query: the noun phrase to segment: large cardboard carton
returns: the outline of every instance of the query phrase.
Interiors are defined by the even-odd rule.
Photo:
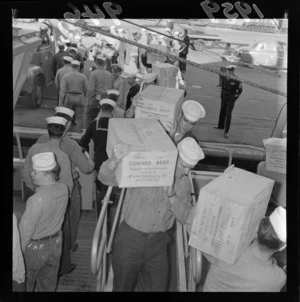
[[[267,170],[275,172],[284,173],[286,173],[286,146],[287,142],[286,138],[270,138],[263,140],[263,141],[266,151],[266,162]]]
[[[167,59],[166,56],[155,52],[148,52],[147,55],[147,63],[149,64],[153,64],[159,62],[164,63],[166,60]],[[164,52],[167,52],[167,47],[162,45],[150,44],[149,46],[155,49],[157,49]]]
[[[171,122],[173,123],[175,121],[182,111],[182,104],[184,100],[184,91],[179,89],[163,87],[154,85],[149,85],[146,89],[141,92],[136,103],[135,118],[152,118],[157,119],[164,123]]]
[[[273,187],[274,181],[247,171],[237,168],[229,168],[220,176],[216,178],[206,185],[201,189],[196,207],[196,213],[193,221],[189,243],[192,246],[210,255],[227,262],[233,264],[255,237],[260,220],[264,217]]]
[[[156,73],[157,75],[158,85],[163,87],[176,88],[176,78],[178,71],[178,67],[170,64],[168,63],[155,63],[157,64],[152,64],[152,72]]]
[[[177,159],[178,151],[166,132],[157,120],[153,119],[131,119],[111,118],[109,122],[107,144],[107,153],[110,158],[113,147],[118,143],[123,142],[131,145],[132,147],[130,154],[123,158],[121,162],[119,163],[115,173],[119,187],[149,187],[168,186],[173,183],[175,168]]]

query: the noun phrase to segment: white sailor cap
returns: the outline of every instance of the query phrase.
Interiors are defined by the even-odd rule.
[[[60,124],[64,126],[66,125],[67,121],[68,120],[64,118],[59,116],[50,116],[52,117],[48,117],[46,118],[47,124]]]
[[[165,30],[168,32],[171,32],[171,30],[168,26]]]
[[[229,65],[224,68],[228,69],[234,69],[238,66],[234,65]]]
[[[157,75],[156,73],[147,73],[149,74],[144,74],[142,77],[143,82],[146,83],[150,83],[154,81],[156,79]]]
[[[102,54],[98,53],[95,58],[101,60],[105,61],[106,59]]]
[[[69,56],[63,56],[63,60],[70,62],[73,61],[73,58]]]
[[[145,28],[141,28],[141,31],[146,31],[146,29]]]
[[[64,46],[65,45],[62,41],[58,41],[57,44],[59,46]]]
[[[66,118],[67,120],[71,120],[73,117],[75,112],[74,111],[70,109],[65,107],[60,107],[60,106],[55,108],[55,116],[60,116]]]
[[[117,28],[115,27],[117,26],[113,25],[109,27],[112,29]]]
[[[287,234],[286,227],[286,209],[280,206],[276,208],[269,217],[271,223],[278,237],[282,242],[286,243],[286,238]]]
[[[53,169],[56,165],[56,161],[53,153],[51,152],[46,152],[42,153],[39,153],[32,156],[32,162],[33,166],[31,167],[35,170],[40,171],[48,171]]]
[[[102,101],[101,99],[99,103],[100,105],[100,106],[104,104],[108,104],[112,106],[114,109],[116,106],[116,104],[113,100],[109,99],[102,99]]]
[[[196,165],[200,159],[201,161],[205,156],[201,148],[197,142],[192,138],[191,137],[187,137],[180,141],[177,147],[179,151],[179,155],[182,160],[187,163],[191,165]]]
[[[174,35],[179,35],[179,33],[180,32],[176,31],[175,30]]]
[[[188,101],[183,102],[182,107],[183,113],[184,115],[189,121],[194,122],[198,121],[200,118],[204,118],[206,113],[204,107],[199,103],[195,101],[191,100],[186,100]]]
[[[68,39],[66,40],[65,41],[66,45],[67,43],[71,43],[72,42]]]
[[[72,60],[71,63],[73,65],[81,66],[80,65],[80,61],[76,60]]]
[[[160,39],[164,39],[166,37],[162,35],[159,36]]]
[[[124,72],[122,75],[126,78],[135,78],[137,75],[137,73],[135,72]]]
[[[113,94],[120,95],[120,92],[118,90],[114,89],[111,89],[107,90],[107,92],[108,96],[109,94]]]

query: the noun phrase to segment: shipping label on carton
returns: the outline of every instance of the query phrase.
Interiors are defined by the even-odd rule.
[[[200,191],[199,198],[196,207],[196,212],[193,222],[189,244],[194,247],[212,256],[232,264],[241,254],[254,238],[256,233],[256,229],[261,219],[264,217],[274,183],[274,181],[264,177],[236,168],[231,168],[215,179],[203,187]]]
[[[270,139],[263,140],[264,146],[265,144],[266,154],[266,162],[267,170],[282,173],[286,173],[286,145],[287,141],[285,137],[284,139],[278,138],[268,138]]]

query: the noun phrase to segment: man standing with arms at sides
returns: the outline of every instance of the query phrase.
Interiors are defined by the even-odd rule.
[[[66,107],[73,110],[75,112],[76,120],[76,131],[80,133],[85,129],[85,122],[84,111],[86,104],[86,100],[88,92],[88,81],[85,75],[79,72],[80,61],[75,60],[71,61],[72,71],[66,74],[62,79],[60,87],[60,106],[64,105]]]
[[[113,286],[113,291],[134,291],[137,284],[137,291],[166,291],[167,287],[168,268],[167,253],[167,245],[170,239],[168,233],[172,227],[176,219],[180,222],[185,222],[189,214],[191,205],[191,186],[187,174],[204,156],[203,152],[194,139],[190,138],[186,138],[178,144],[179,155],[177,161],[173,184],[168,187],[150,187],[128,188],[124,202],[121,223],[118,229],[115,239],[112,257],[112,266],[114,275]],[[117,186],[115,175],[115,171],[118,165],[124,157],[130,153],[130,145],[122,143],[114,146],[112,156],[105,162],[101,165],[98,177],[99,180],[106,185],[110,185]]]
[[[68,53],[64,50],[65,48],[65,46],[63,42],[58,41],[57,43],[59,51],[55,54],[53,55],[52,60],[52,70],[53,78],[55,78],[57,70],[59,69],[58,66],[58,64],[60,60],[63,56],[68,56]]]
[[[235,102],[239,97],[243,90],[242,83],[238,80],[228,78],[223,81],[222,85],[221,98],[221,104],[218,125],[214,127],[217,129],[225,129],[224,133],[224,137],[227,138],[229,137],[229,131],[231,123],[232,112],[234,108]],[[235,76],[234,71],[236,67],[235,65],[230,65],[226,67],[228,76]]]
[[[82,198],[81,193],[81,186],[79,180],[79,174],[77,169],[84,174],[88,174],[92,172],[94,168],[94,161],[88,157],[84,155],[82,148],[77,142],[67,135],[68,130],[69,130],[74,113],[72,110],[64,107],[55,107],[56,115],[64,118],[68,121],[65,127],[65,131],[62,135],[59,146],[62,151],[67,154],[71,162],[72,177],[74,186],[71,194],[70,201],[63,227],[64,237],[62,257],[62,263],[70,263],[69,252],[73,252],[78,248],[78,244],[76,242],[78,234],[78,227],[80,219]],[[38,138],[37,143],[47,143],[50,138],[48,133]]]
[[[62,248],[62,234],[61,229],[68,201],[68,189],[65,184],[57,182],[59,173],[59,166],[56,162],[53,152],[38,153],[32,157],[32,177],[34,182],[37,187],[35,194],[29,198],[26,205],[26,209],[21,219],[20,224],[21,243],[24,254],[26,266],[26,291],[30,292],[34,291],[36,284],[38,292],[54,292],[57,284],[57,276]]]
[[[183,40],[182,38],[183,43],[181,43],[181,46],[178,52],[180,58],[187,59],[187,56],[189,48],[190,42],[190,38],[189,38],[187,29],[184,29]],[[186,72],[186,63],[180,61],[180,71],[182,72]]]
[[[88,105],[86,115],[86,128],[88,127],[90,122],[95,119],[99,111],[98,107],[99,101],[107,96],[107,90],[112,89],[113,85],[113,81],[114,81],[112,73],[106,70],[105,58],[98,54],[95,59],[96,66],[95,70],[91,72],[89,80],[89,84]]]
[[[60,89],[61,81],[64,75],[72,71],[71,63],[73,59],[69,56],[64,56],[63,58],[64,66],[57,71],[55,78],[55,83],[56,89],[58,93],[58,105],[59,103],[59,99]]]

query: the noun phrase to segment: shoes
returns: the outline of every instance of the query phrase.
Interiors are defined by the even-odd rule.
[[[75,252],[78,248],[78,243],[75,243],[73,247],[70,251],[70,253]]]
[[[70,274],[71,273],[75,270],[76,266],[74,263],[71,263],[70,268],[65,272],[59,272],[58,277],[60,277],[64,275]]]
[[[215,129],[225,129],[217,126],[214,126]]]
[[[224,135],[225,138],[228,138],[229,136],[227,132],[225,132]]]

